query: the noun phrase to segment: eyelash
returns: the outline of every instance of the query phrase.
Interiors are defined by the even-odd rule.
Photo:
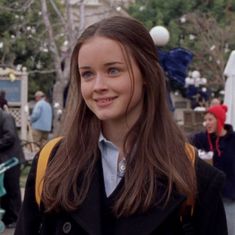
[[[120,73],[120,69],[115,67],[111,67],[107,69],[108,76],[109,75],[114,76],[118,76]],[[91,78],[94,74],[93,72],[89,71],[85,71],[80,73],[81,78],[86,79],[87,79]]]
[[[89,71],[86,71],[82,72],[80,76],[85,79],[89,79],[92,75],[93,73]]]
[[[108,73],[112,75],[114,74],[112,73],[114,70],[115,74],[113,75],[118,75],[120,73],[120,69],[113,67],[112,67],[108,69]]]

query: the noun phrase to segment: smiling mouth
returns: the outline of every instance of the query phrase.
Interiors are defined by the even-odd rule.
[[[207,129],[208,131],[212,131],[212,127],[207,127]]]
[[[116,97],[112,98],[107,98],[95,99],[95,100],[97,104],[97,105],[102,106],[106,106],[112,103],[115,98]]]
[[[95,99],[96,102],[107,102],[113,100],[115,98],[104,98],[100,99]]]

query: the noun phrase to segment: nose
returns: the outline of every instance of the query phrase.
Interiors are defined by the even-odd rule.
[[[99,73],[98,73],[95,79],[94,88],[95,91],[102,91],[107,89],[107,82],[105,76]]]
[[[205,127],[208,127],[208,123],[209,124],[208,120],[205,120],[203,123]]]

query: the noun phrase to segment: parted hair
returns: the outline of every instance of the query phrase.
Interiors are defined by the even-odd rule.
[[[144,100],[143,111],[138,119],[126,136],[125,141],[129,147],[124,150],[128,154],[126,171],[123,186],[115,201],[113,211],[116,216],[127,216],[140,211],[145,211],[154,206],[156,202],[164,206],[169,200],[173,190],[186,195],[196,193],[196,187],[195,172],[192,165],[185,152],[185,138],[168,108],[164,74],[160,66],[154,43],[149,33],[142,23],[132,18],[116,16],[101,21],[90,26],[81,34],[73,51],[71,58],[69,100],[64,125],[64,138],[58,149],[48,165],[44,181],[42,201],[48,211],[61,210],[71,211],[77,209],[83,202],[88,192],[97,162],[100,157],[98,145],[98,140],[101,129],[101,122],[87,106],[81,94],[81,80],[78,68],[78,58],[79,50],[86,41],[95,36],[102,36],[117,41],[121,46],[130,69],[130,56],[134,59],[140,69],[144,82]],[[163,181],[165,185],[164,191],[159,194],[159,189]]]

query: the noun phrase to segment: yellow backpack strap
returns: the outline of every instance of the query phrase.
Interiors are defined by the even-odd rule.
[[[193,195],[188,195],[186,200],[184,204],[182,205],[180,213],[181,216],[180,217],[181,221],[184,219],[182,218],[189,214],[189,216],[192,216],[194,211],[194,207],[195,199]],[[191,160],[193,167],[195,166],[196,152],[195,148],[191,145],[192,144],[187,143],[185,145],[185,151],[187,155],[187,157]]]
[[[38,206],[40,206],[42,189],[43,187],[44,176],[46,171],[47,166],[50,155],[54,147],[63,137],[58,137],[49,141],[41,150],[39,154],[39,156],[37,164],[36,174],[35,189],[35,196]]]
[[[196,153],[195,149],[191,144],[187,143],[185,145],[185,150],[187,155],[191,161],[194,167],[195,163]]]

